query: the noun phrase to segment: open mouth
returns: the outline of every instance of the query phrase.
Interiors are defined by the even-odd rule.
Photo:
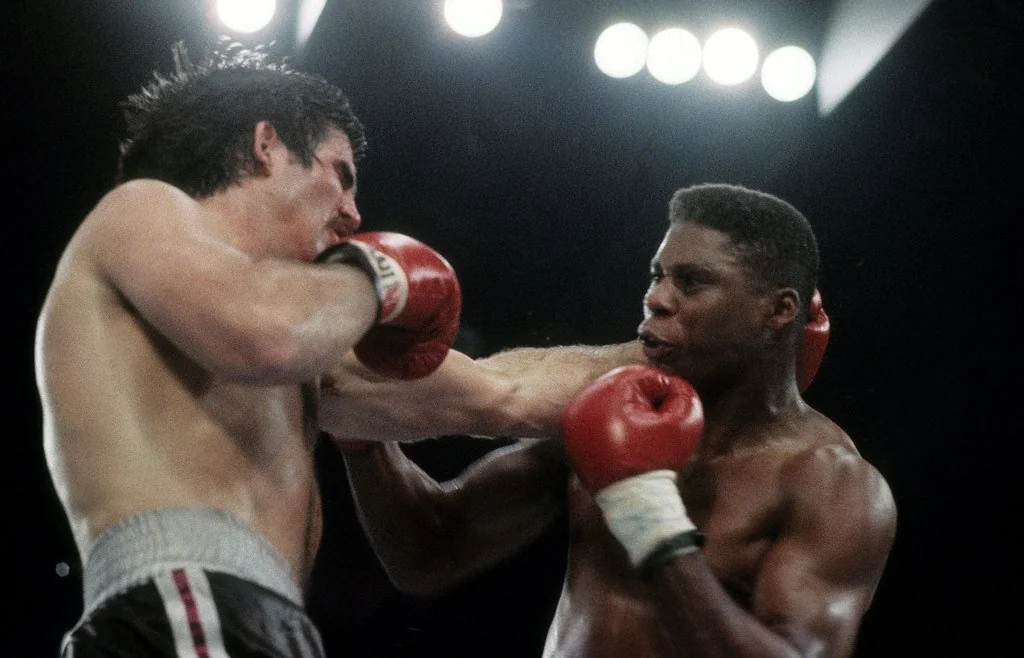
[[[645,357],[653,361],[663,360],[674,350],[674,346],[661,340],[651,333],[643,332],[639,337]]]

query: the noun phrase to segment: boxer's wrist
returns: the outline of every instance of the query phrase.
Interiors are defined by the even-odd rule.
[[[669,470],[658,470],[644,473],[616,482],[597,492],[595,500],[601,510],[608,528],[626,550],[633,565],[639,567],[652,557],[665,542],[696,531],[696,526],[688,517],[676,484],[677,472]]]
[[[695,529],[671,537],[658,544],[655,548],[644,560],[640,567],[645,575],[650,575],[662,566],[678,557],[700,551],[706,539],[702,533]]]
[[[317,262],[328,264],[338,263],[356,266],[364,271],[373,282],[378,301],[377,323],[388,323],[399,315],[404,309],[408,298],[409,290],[408,281],[404,270],[392,257],[356,240],[352,239],[329,248],[317,256]]]

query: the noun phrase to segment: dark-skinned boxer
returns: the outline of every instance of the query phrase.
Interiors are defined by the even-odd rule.
[[[387,443],[344,454],[349,478],[370,542],[395,585],[412,595],[429,596],[448,590],[522,549],[568,504],[569,546],[566,578],[543,651],[549,657],[788,656],[850,656],[896,533],[896,508],[887,484],[840,427],[807,404],[800,392],[812,379],[827,342],[829,323],[817,295],[818,252],[811,226],[801,213],[778,197],[736,186],[711,184],[680,189],[670,202],[668,231],[653,258],[637,344],[515,349],[476,361],[452,352],[436,373],[415,382],[391,384],[373,379],[354,364],[326,379],[326,426],[340,438],[407,440],[451,434],[566,438],[567,465],[558,440],[528,440],[491,452],[451,482],[436,483],[405,456],[399,444]],[[591,444],[620,447],[601,451],[603,467],[625,483],[608,489],[580,448]],[[700,433],[678,400],[673,378],[682,378],[704,412]],[[643,364],[642,370],[621,372],[604,373],[627,364]],[[658,442],[657,462],[643,447]],[[374,426],[359,420],[374,413]],[[563,418],[568,403],[577,410]]]

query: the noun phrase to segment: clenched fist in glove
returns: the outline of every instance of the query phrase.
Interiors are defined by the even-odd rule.
[[[461,307],[461,290],[454,270],[442,256],[425,244],[402,234],[386,232],[366,232],[353,235],[345,241],[320,252],[317,262],[354,264],[365,270],[373,279],[379,302],[378,322],[353,348],[357,358],[366,366],[383,375],[395,378],[412,379],[428,375],[441,364],[454,342],[459,326]]]
[[[581,482],[593,495],[609,528],[626,550],[634,567],[651,568],[680,554],[699,550],[701,535],[687,515],[676,483],[677,472],[685,466],[700,439],[704,426],[703,409],[699,398],[689,383],[648,366],[626,366],[612,370],[577,393],[562,411],[561,426],[567,453]]]

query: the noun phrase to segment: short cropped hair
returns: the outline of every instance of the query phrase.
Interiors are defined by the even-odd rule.
[[[673,194],[669,206],[669,221],[674,222],[691,222],[720,231],[728,236],[740,259],[758,283],[771,287],[793,287],[802,300],[801,318],[805,318],[809,302],[816,286],[819,272],[819,251],[813,229],[807,218],[791,204],[773,195],[732,184],[701,184],[679,189]]]
[[[312,155],[331,127],[342,130],[349,138],[356,160],[364,155],[366,145],[363,126],[353,112],[349,101],[339,88],[320,77],[294,70],[281,59],[273,58],[262,45],[250,50],[224,40],[198,62],[193,62],[181,41],[172,48],[175,66],[169,77],[154,72],[154,80],[123,102],[128,135],[121,143],[117,183],[139,178],[154,178],[173,184],[195,198],[205,198],[236,183],[256,168],[252,146],[256,123],[269,120],[287,149],[307,166],[312,165]]]

